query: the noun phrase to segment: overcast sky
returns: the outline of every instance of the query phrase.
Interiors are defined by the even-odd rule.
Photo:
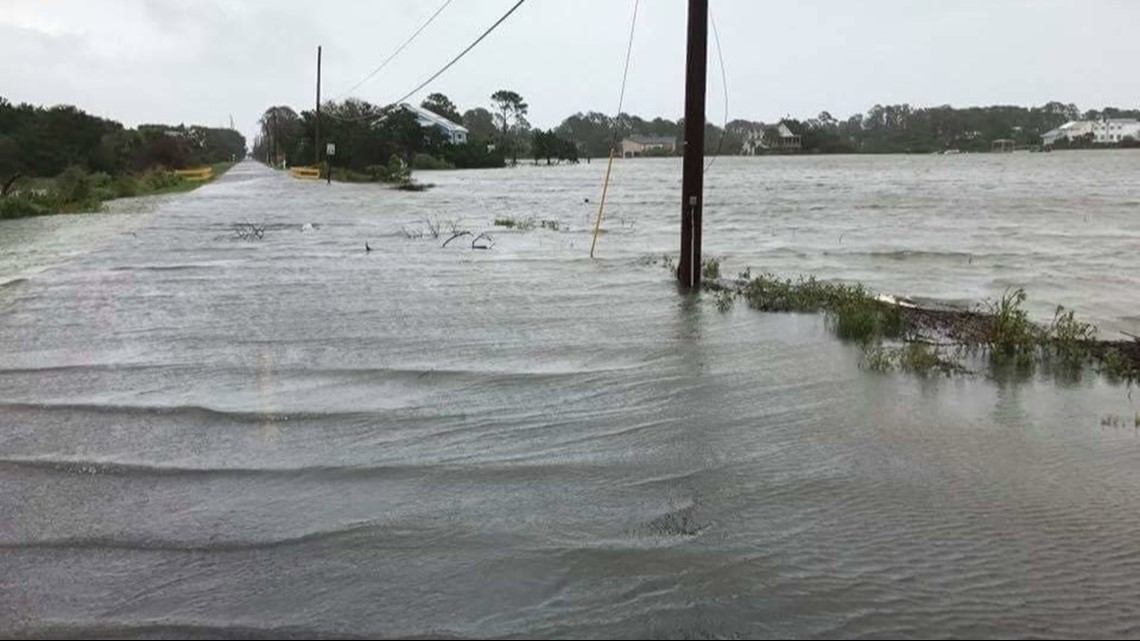
[[[825,110],[842,119],[878,103],[937,105],[1041,104],[1054,99],[1082,107],[1138,106],[1140,94],[1135,65],[1140,56],[1140,0],[711,0],[724,52],[731,117],[768,121],[787,115],[804,118]],[[0,95],[14,102],[68,103],[133,126],[141,122],[225,124],[232,115],[238,128],[250,136],[261,112],[272,103],[310,109],[314,100],[316,45],[324,45],[324,96],[338,95],[370,72],[442,4],[442,0],[0,0]],[[462,110],[487,104],[489,94],[502,87],[519,91],[529,103],[532,124],[550,128],[575,111],[615,111],[633,0],[528,0],[502,27],[416,99],[433,90],[447,93]],[[682,113],[685,18],[685,0],[642,0],[625,111],[645,116],[679,117]],[[510,7],[515,0],[456,0],[392,65],[353,94],[380,104],[400,97],[444,64]],[[715,48],[711,48],[709,120],[723,119],[723,95]]]

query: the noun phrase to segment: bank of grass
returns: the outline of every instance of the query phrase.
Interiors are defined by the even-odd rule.
[[[226,162],[211,165],[212,179],[204,181],[192,181],[184,179],[171,171],[152,169],[141,173],[113,176],[103,173],[89,173],[78,167],[71,167],[55,178],[49,179],[40,178],[26,179],[16,184],[9,194],[0,198],[0,219],[8,219],[57,214],[90,213],[102,211],[105,202],[119,198],[180,193],[189,192],[216,179],[230,169],[236,163]]]
[[[331,167],[331,179],[338,182],[357,183],[383,183],[396,190],[417,192],[425,191],[435,185],[428,183],[421,183],[414,180],[411,174],[411,167],[407,166],[398,156],[393,155],[385,165],[374,165],[365,167],[362,171],[343,167]],[[428,156],[423,162],[428,163],[435,160]],[[440,168],[434,166],[430,168]]]
[[[705,289],[715,291],[717,308],[726,312],[738,298],[757,311],[824,314],[828,325],[839,339],[860,343],[864,351],[863,366],[875,371],[903,371],[921,375],[950,375],[970,372],[963,360],[966,356],[981,355],[993,373],[1031,374],[1041,369],[1063,377],[1077,376],[1088,366],[1113,381],[1132,383],[1140,381],[1140,341],[1113,341],[1100,339],[1095,326],[1078,320],[1073,311],[1058,307],[1050,324],[1033,323],[1024,308],[1027,296],[1023,289],[1014,289],[974,310],[936,309],[901,305],[874,295],[862,285],[823,282],[811,277],[785,280],[767,273],[754,277],[747,271],[735,279],[706,279]],[[719,273],[719,263],[705,263],[705,275]]]

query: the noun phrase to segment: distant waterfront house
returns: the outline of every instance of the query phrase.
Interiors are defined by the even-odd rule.
[[[801,137],[795,134],[784,124],[766,125],[760,124],[756,127],[751,127],[741,132],[742,138],[742,147],[741,154],[746,155],[755,155],[769,151],[800,151],[802,147]]]
[[[621,144],[622,157],[627,158],[632,158],[646,156],[667,156],[676,154],[676,138],[670,137],[631,136],[623,140]]]
[[[740,132],[742,143],[741,154],[750,156],[755,155],[767,149],[767,146],[764,140],[764,130],[761,126],[760,128],[748,128]]]
[[[1059,140],[1066,139],[1070,140],[1078,138],[1092,132],[1092,123],[1088,121],[1071,121],[1042,135],[1042,141],[1044,146],[1052,146]]]
[[[770,149],[775,149],[781,151],[800,151],[802,147],[801,137],[793,133],[783,122],[778,125],[766,128],[764,138]]]
[[[401,103],[401,107],[415,116],[419,125],[425,128],[435,128],[440,130],[451,144],[458,145],[466,144],[468,137],[468,129],[428,110],[406,103]]]
[[[1102,144],[1114,144],[1122,142],[1126,137],[1135,140],[1140,140],[1140,120],[1132,119],[1105,119],[1093,122],[1092,132],[1094,136],[1095,142]]]
[[[1132,119],[1104,119],[1093,121],[1071,121],[1042,135],[1042,141],[1045,146],[1051,146],[1061,140],[1076,140],[1090,135],[1093,142],[1100,144],[1118,144],[1128,138],[1140,141],[1140,120]]]

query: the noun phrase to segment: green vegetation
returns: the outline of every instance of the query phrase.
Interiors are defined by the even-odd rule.
[[[184,181],[169,170],[211,164],[219,176],[234,160],[245,157],[245,140],[237,131],[194,126],[142,125],[135,129],[126,129],[120,123],[90,115],[72,106],[38,107],[26,104],[15,105],[0,97],[0,219],[50,214],[99,211],[104,201],[114,198],[189,190],[202,184]]]
[[[446,95],[437,92],[428,95],[421,104],[421,107],[455,123],[462,123],[464,118],[460,115],[456,106]]]
[[[516,229],[520,231],[532,231],[537,227],[537,223],[534,218],[518,219],[511,217],[496,217],[492,224],[497,227],[502,227],[510,229]]]
[[[426,153],[417,153],[412,164],[412,169],[419,170],[446,170],[455,169],[455,165],[447,161],[438,159]]]
[[[897,351],[887,348],[880,344],[873,344],[866,347],[863,352],[863,358],[861,366],[871,371],[881,373],[887,373],[893,370],[897,357]]]
[[[492,94],[491,98],[494,108],[494,122],[499,132],[498,144],[502,147],[504,154],[510,154],[512,158],[512,164],[517,164],[518,157],[526,138],[525,134],[529,129],[529,124],[525,119],[529,106],[523,99],[521,95],[511,90],[501,89]]]
[[[532,231],[539,228],[554,231],[564,231],[569,228],[557,220],[549,219],[545,219],[539,220],[533,217],[520,219],[507,216],[494,217],[493,226],[522,231]]]
[[[191,191],[210,181],[191,181],[184,179],[173,172],[161,169],[150,169],[137,174],[125,174],[113,176],[101,172],[90,174],[78,166],[72,165],[54,179],[39,179],[26,181],[26,185],[11,191],[7,197],[0,197],[0,219],[6,219],[56,214],[100,212],[105,201],[120,198],[178,193]],[[211,165],[215,179],[225,173],[234,163],[226,163]]]
[[[1112,346],[1100,352],[1097,358],[1098,371],[1112,381],[1130,381],[1140,380],[1140,364],[1133,358],[1129,358],[1120,346]]]
[[[485,109],[472,110],[461,117],[454,103],[443,94],[433,93],[424,100],[421,107],[470,129],[466,144],[453,145],[439,128],[421,126],[413,112],[393,105],[383,106],[356,99],[339,102],[328,101],[322,105],[320,118],[322,141],[336,143],[336,153],[332,161],[334,179],[381,180],[377,167],[387,165],[393,156],[412,169],[432,170],[504,167],[505,152],[518,154],[529,137],[530,128],[523,117],[526,107],[519,96],[518,114],[507,107],[507,125],[502,129],[496,126],[495,116]],[[271,165],[310,166],[317,160],[315,145],[317,118],[315,110],[298,112],[287,106],[272,106],[265,111],[260,121],[260,134],[254,139],[253,155]]]
[[[578,147],[573,141],[562,139],[554,130],[544,131],[537,129],[533,131],[531,149],[536,166],[540,159],[545,158],[547,165],[551,165],[554,158],[560,163],[567,162],[573,164],[578,163]]]
[[[720,258],[710,256],[702,261],[702,279],[710,281],[714,281],[720,278],[720,267],[722,262]]]
[[[1012,362],[1020,367],[1031,366],[1038,345],[1040,336],[1033,324],[1029,321],[1027,313],[1022,307],[1027,297],[1023,289],[1006,292],[998,301],[988,303],[989,311],[992,320],[990,331],[986,339],[991,359],[1000,364]]]
[[[716,292],[715,304],[716,303],[717,310],[723,313],[730,311],[734,307],[735,301],[735,295],[731,290],[723,289]]]
[[[922,377],[926,377],[935,374],[949,376],[969,372],[964,367],[945,354],[940,347],[923,342],[907,342],[900,346],[887,346],[880,343],[867,344],[864,348],[861,366],[871,371],[882,373],[887,373],[896,369]]]
[[[1052,356],[1063,366],[1074,368],[1079,367],[1089,358],[1090,348],[1097,340],[1097,330],[1093,325],[1075,320],[1074,311],[1066,311],[1062,306],[1058,306],[1055,312],[1053,321],[1046,331]]]
[[[1033,324],[1024,308],[1026,293],[1020,289],[1010,290],[997,300],[987,303],[983,311],[936,310],[905,307],[878,299],[862,286],[822,282],[812,277],[785,280],[769,274],[752,277],[750,270],[743,272],[738,280],[728,283],[709,277],[709,261],[705,261],[705,289],[716,292],[715,306],[723,312],[731,308],[734,297],[741,296],[752,309],[769,312],[821,313],[838,338],[864,345],[863,366],[872,371],[884,372],[896,370],[923,375],[934,373],[949,375],[970,371],[954,357],[981,352],[995,374],[1012,371],[1024,376],[1040,366],[1062,376],[1077,375],[1090,364],[1111,380],[1129,382],[1140,380],[1140,342],[1111,342],[1098,340],[1095,326],[1077,320],[1073,312],[1058,308],[1050,325]],[[956,351],[954,356],[947,353],[947,347]],[[668,255],[665,266],[672,267]]]
[[[741,287],[740,293],[751,308],[762,311],[779,312],[824,313],[837,335],[844,340],[866,342],[881,338],[897,338],[902,334],[904,327],[897,307],[880,304],[862,285],[848,285],[821,282],[813,277],[782,280],[770,274],[763,274],[748,281]]]

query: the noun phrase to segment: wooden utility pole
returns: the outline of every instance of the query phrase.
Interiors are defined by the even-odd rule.
[[[705,124],[708,24],[708,0],[689,0],[685,119],[683,170],[681,244],[678,278],[683,287],[696,288],[700,286],[702,261],[701,260]]]
[[[321,69],[322,47],[318,45],[317,58],[316,102],[315,144],[314,157],[314,164],[319,167],[321,162],[321,137],[320,133],[321,121]]]

